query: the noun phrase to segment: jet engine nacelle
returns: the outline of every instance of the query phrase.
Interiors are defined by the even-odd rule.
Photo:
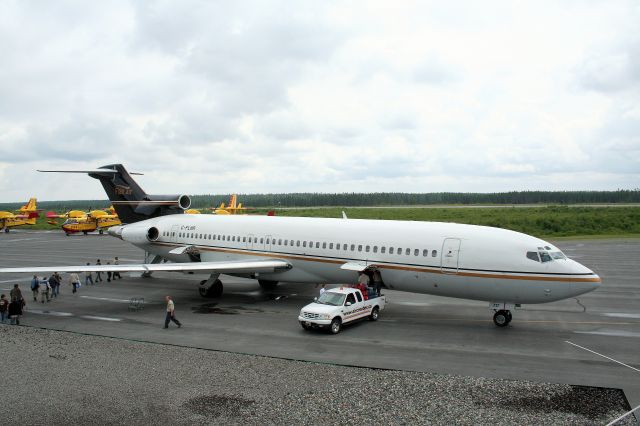
[[[135,226],[124,226],[117,230],[120,231],[118,236],[125,241],[135,244],[142,244],[155,241],[159,238],[160,232],[158,228],[154,226],[147,227]],[[109,233],[112,234],[110,227]],[[116,233],[115,229],[113,233]]]
[[[143,200],[140,201],[135,209],[135,213],[144,215],[148,217],[156,217],[171,214],[182,213],[191,206],[191,201],[189,195],[146,195]]]

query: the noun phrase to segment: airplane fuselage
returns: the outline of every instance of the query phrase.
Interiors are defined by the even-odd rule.
[[[579,263],[565,257],[558,248],[543,240],[524,234],[499,228],[451,223],[341,219],[273,217],[263,216],[169,215],[122,226],[119,230],[121,238],[147,251],[175,262],[203,261],[210,262],[275,259],[287,261],[292,267],[287,270],[259,274],[259,279],[283,282],[336,283],[353,283],[357,281],[357,272],[341,268],[347,264],[375,266],[381,273],[385,286],[396,290],[494,302],[531,304],[550,302],[576,296],[597,288],[601,280],[595,273]],[[171,254],[170,250],[191,245],[189,254]]]

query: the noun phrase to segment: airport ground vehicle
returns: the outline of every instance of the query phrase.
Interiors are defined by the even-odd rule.
[[[298,319],[301,325],[305,330],[309,330],[313,328],[326,328],[333,334],[339,333],[343,325],[355,321],[366,318],[372,321],[376,321],[380,313],[385,307],[386,300],[384,296],[375,297],[365,300],[360,290],[353,288],[342,287],[325,291],[321,296],[312,303],[305,306],[301,309]]]

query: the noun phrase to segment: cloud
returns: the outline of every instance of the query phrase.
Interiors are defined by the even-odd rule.
[[[4,155],[0,158],[0,201],[20,201],[34,194],[44,199],[105,197],[99,184],[89,178],[36,175],[35,168],[83,168],[118,162],[145,174],[139,181],[151,193],[274,192],[309,191],[491,191],[517,189],[613,189],[637,187],[640,120],[638,10],[632,2],[534,3],[495,6],[464,1],[453,6],[438,2],[357,2],[353,3],[285,2],[130,2],[125,0],[107,5],[66,1],[53,3],[7,2],[0,17],[0,146]]]

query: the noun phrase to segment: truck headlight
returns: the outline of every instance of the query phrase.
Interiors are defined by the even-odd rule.
[[[330,319],[330,315],[326,314],[322,314],[321,318],[322,316],[322,320],[323,319],[327,320]]]

